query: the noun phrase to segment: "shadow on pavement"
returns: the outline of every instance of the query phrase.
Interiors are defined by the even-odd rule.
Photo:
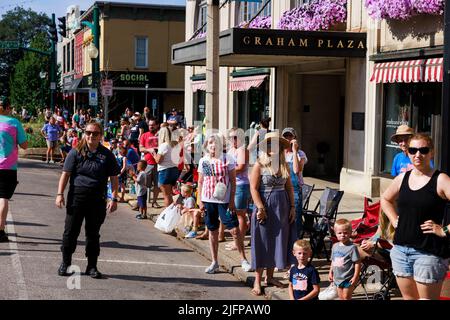
[[[147,246],[143,246],[124,244],[119,243],[115,241],[110,241],[112,242],[101,242],[100,245],[101,248],[114,248],[123,249],[136,250],[151,251],[172,252],[192,252],[192,250],[185,249],[179,248],[172,248],[165,246],[157,246],[153,245]]]
[[[47,227],[49,226],[45,224],[33,223],[27,222],[13,221],[15,222],[8,221],[7,224],[10,225],[26,226],[43,227]]]
[[[214,275],[210,275],[214,278],[211,279],[197,279],[193,278],[167,277],[154,277],[134,275],[105,275],[106,278],[116,279],[130,281],[156,282],[163,283],[185,283],[190,285],[194,284],[206,286],[211,287],[245,287],[241,282],[233,281],[221,280],[215,279]]]
[[[47,197],[52,198],[55,196],[51,195],[44,194],[32,193],[27,193],[19,192],[15,192],[14,195],[19,195],[30,196]]]

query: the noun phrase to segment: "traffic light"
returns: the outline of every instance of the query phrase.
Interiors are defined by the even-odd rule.
[[[49,24],[49,26],[48,33],[50,38],[53,42],[57,42],[58,40],[58,36],[56,28],[56,24],[53,22]]]
[[[60,23],[58,24],[59,30],[58,34],[59,33],[63,38],[65,38],[67,34],[66,25],[66,17],[61,17],[57,19]]]

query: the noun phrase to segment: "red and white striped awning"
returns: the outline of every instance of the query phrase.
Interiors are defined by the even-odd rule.
[[[440,58],[435,58],[429,59],[426,61],[425,68],[425,82],[443,82],[443,59],[442,57]]]
[[[206,91],[206,80],[200,80],[196,81],[192,81],[191,88],[192,86],[192,90],[194,93],[199,90],[204,91]]]
[[[370,81],[374,81],[377,83],[386,83],[403,82],[407,83],[414,82],[419,82],[423,81],[424,65],[425,61],[423,58],[418,60],[399,61],[379,63],[375,64],[372,76]]]
[[[246,91],[250,89],[252,87],[259,87],[264,81],[267,76],[267,74],[263,74],[265,75],[257,75],[242,77],[237,77],[230,80],[229,86],[229,90],[232,91]]]

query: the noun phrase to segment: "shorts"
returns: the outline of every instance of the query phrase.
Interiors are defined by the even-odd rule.
[[[147,207],[146,203],[147,199],[147,193],[145,193],[145,194],[141,196],[137,196],[137,206],[140,208],[145,208]]]
[[[250,187],[247,183],[243,185],[238,185],[236,186],[235,199],[235,206],[237,210],[246,210],[248,206],[248,200],[250,196]]]
[[[58,141],[52,141],[46,140],[47,146],[49,148],[56,148],[57,146]]]
[[[165,169],[158,172],[158,180],[159,186],[164,185],[168,185],[175,186],[177,181],[180,174],[180,172],[177,167],[173,167],[171,168]]]
[[[127,182],[128,176],[126,171],[122,174],[121,174],[118,176],[119,184],[126,184]]]
[[[61,152],[62,151],[66,153],[69,153],[71,151],[72,147],[67,145],[63,145],[65,146],[61,146],[60,150],[61,148]]]
[[[232,214],[228,210],[229,204],[215,203],[204,202],[205,212],[204,220],[207,227],[209,231],[214,231],[218,229],[220,224],[219,219],[220,216],[220,221],[224,224],[225,228],[229,230],[238,227],[239,223],[236,214]]]
[[[337,282],[335,282],[336,287],[339,288],[350,288],[352,286],[352,282],[351,284],[350,280],[345,280],[339,283]]]
[[[153,165],[148,165],[146,169],[146,172],[148,172],[147,177],[147,178],[149,181],[149,188],[158,187],[158,176],[157,165],[155,164],[151,164]]]
[[[404,246],[394,245],[390,254],[394,274],[399,277],[413,277],[416,282],[424,283],[428,284],[437,283],[443,280],[446,275],[449,263],[448,259],[445,259],[420,250]]]
[[[13,195],[15,190],[18,183],[17,178],[17,170],[0,170],[0,198],[5,199],[10,199]]]

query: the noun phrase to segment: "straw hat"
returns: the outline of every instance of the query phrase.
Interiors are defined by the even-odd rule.
[[[265,135],[264,141],[263,139],[258,145],[259,150],[265,150],[266,146],[267,146],[268,142],[271,142],[275,140],[278,144],[280,149],[286,149],[290,147],[290,144],[288,140],[280,136],[281,135],[277,132],[270,132]]]
[[[402,136],[410,136],[414,135],[414,130],[407,125],[400,125],[397,129],[395,134],[391,136],[391,140],[397,143],[399,142],[399,138]]]

